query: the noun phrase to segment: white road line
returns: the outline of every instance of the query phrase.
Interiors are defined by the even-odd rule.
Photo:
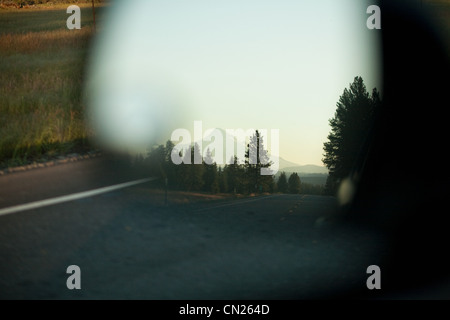
[[[239,205],[239,204],[251,202],[265,199],[273,197],[279,196],[281,195],[271,195],[269,196],[259,197],[246,200],[244,200],[228,203],[223,204],[215,206],[204,208],[199,209],[194,211],[195,212],[205,211],[208,210],[223,207],[235,205]]]
[[[18,212],[52,205],[57,204],[64,202],[71,201],[93,196],[100,194],[105,193],[124,188],[138,184],[144,183],[155,179],[157,178],[146,178],[123,183],[82,192],[67,195],[33,202],[0,209],[0,216]]]

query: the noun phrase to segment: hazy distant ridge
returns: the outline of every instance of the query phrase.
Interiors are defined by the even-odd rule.
[[[281,160],[280,162],[280,167],[279,171],[292,172],[294,172],[306,174],[328,174],[328,170],[326,167],[315,165],[301,165],[285,167],[281,167]]]

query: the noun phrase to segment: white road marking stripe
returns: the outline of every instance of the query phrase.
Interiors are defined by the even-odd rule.
[[[25,204],[0,209],[0,216],[4,215],[18,212],[47,206],[80,199],[93,196],[100,194],[105,193],[124,188],[138,184],[144,183],[155,179],[157,178],[146,178],[132,181],[110,186],[100,188],[82,192],[57,197],[33,202]]]

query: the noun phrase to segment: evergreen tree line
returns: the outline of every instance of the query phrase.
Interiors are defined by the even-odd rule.
[[[171,155],[174,145],[171,141],[151,149],[144,161],[148,164],[153,175],[162,178],[161,181],[168,181],[169,188],[181,190],[248,194],[255,193],[269,192],[319,194],[335,195],[341,181],[351,174],[367,140],[377,111],[382,103],[379,91],[375,88],[369,93],[361,77],[355,77],[349,88],[344,90],[337,103],[334,117],[328,120],[331,130],[323,146],[324,154],[323,162],[330,171],[325,186],[302,183],[298,174],[294,173],[287,177],[286,173],[282,172],[277,180],[271,175],[260,175],[261,168],[269,168],[267,151],[259,153],[259,145],[264,146],[262,137],[258,131],[251,137],[245,153],[245,159],[232,158],[223,168],[213,163],[211,152],[207,152],[202,164],[189,164],[194,161],[189,161],[176,165],[171,160]],[[201,153],[199,146],[195,145],[183,156],[192,160]],[[251,163],[249,155],[253,153],[258,155],[256,164]]]
[[[159,145],[151,148],[143,161],[152,176],[157,177],[161,187],[165,187],[166,182],[168,189],[198,192],[241,194],[262,193],[273,193],[277,192],[298,194],[302,192],[303,186],[297,173],[293,173],[288,176],[283,171],[276,181],[274,175],[261,175],[261,168],[269,168],[271,164],[263,143],[263,138],[257,130],[246,145],[245,159],[240,159],[236,156],[230,159],[229,163],[222,166],[217,165],[213,160],[213,156],[208,148],[200,164],[193,163],[195,158],[201,158],[201,150],[197,143],[191,146],[189,151],[179,154],[183,161],[178,165],[173,163],[171,155],[175,145],[172,141],[168,140],[165,145]],[[314,185],[304,184],[305,192],[320,194],[322,188]],[[250,160],[252,152],[256,157],[256,164]],[[263,152],[258,152],[261,145]]]

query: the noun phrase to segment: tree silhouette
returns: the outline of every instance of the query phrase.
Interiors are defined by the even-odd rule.
[[[165,178],[167,178],[168,186],[177,186],[179,182],[178,183],[178,178],[177,165],[174,164],[171,160],[171,151],[172,151],[174,147],[174,143],[172,141],[168,140],[165,147],[164,154],[165,154],[163,168],[164,168]]]
[[[217,193],[217,192],[246,194],[256,192],[274,192],[275,186],[273,175],[261,175],[261,169],[271,166],[267,152],[264,148],[263,139],[257,130],[250,140],[245,155],[245,159],[243,164],[235,155],[223,168],[218,167],[213,159],[212,154],[208,148],[201,164],[195,164],[194,158],[202,158],[200,148],[197,143],[190,147],[184,148],[179,151],[179,155],[182,160],[178,165],[172,162],[171,155],[175,144],[170,140],[164,145],[153,146],[148,153],[145,162],[151,175],[157,177],[160,185],[164,187],[167,180],[169,189],[176,189],[188,191],[203,191]]]
[[[163,168],[165,160],[165,152],[164,147],[163,145],[159,145],[151,148],[147,155],[146,162],[149,165],[150,169],[150,174],[153,176],[160,178],[165,178],[165,174]]]
[[[218,167],[218,172],[217,174],[219,186],[219,191],[224,193],[227,192],[228,192],[228,185],[227,176],[224,171],[225,170],[220,167]]]
[[[261,175],[261,169],[270,167],[272,163],[271,162],[267,150],[264,149],[264,142],[263,137],[257,129],[254,134],[250,138],[245,155],[246,183],[248,192],[253,192],[270,191],[271,185],[273,189],[273,175]]]
[[[277,189],[278,191],[283,193],[287,193],[288,189],[288,184],[286,174],[285,172],[281,172],[281,173],[278,179],[277,184]]]
[[[289,176],[288,183],[288,189],[289,193],[294,194],[299,194],[301,191],[301,182],[300,178],[297,173],[293,173]]]
[[[180,187],[187,191],[198,191],[202,190],[204,182],[203,179],[203,174],[204,170],[203,163],[195,164],[193,159],[201,156],[200,148],[196,142],[192,147],[185,152],[183,156],[183,162],[176,166],[178,167],[177,173]]]
[[[236,155],[230,160],[230,164],[225,165],[224,170],[224,179],[226,179],[228,187],[226,191],[234,194],[244,192],[244,171],[243,166],[239,164],[239,160]]]
[[[217,165],[213,160],[212,155],[208,147],[204,160],[203,159],[204,163],[203,162],[204,168],[203,178],[204,186],[203,184],[204,191],[215,193],[219,192],[219,185],[218,178]]]
[[[324,155],[323,162],[329,170],[329,175],[325,189],[330,193],[335,193],[337,187],[341,180],[350,174],[351,169],[354,165],[370,129],[373,123],[375,110],[378,108],[381,102],[378,91],[374,88],[371,95],[367,92],[366,87],[361,77],[355,77],[349,88],[344,90],[337,103],[334,118],[329,120],[331,131],[328,136],[328,141],[324,143]]]

